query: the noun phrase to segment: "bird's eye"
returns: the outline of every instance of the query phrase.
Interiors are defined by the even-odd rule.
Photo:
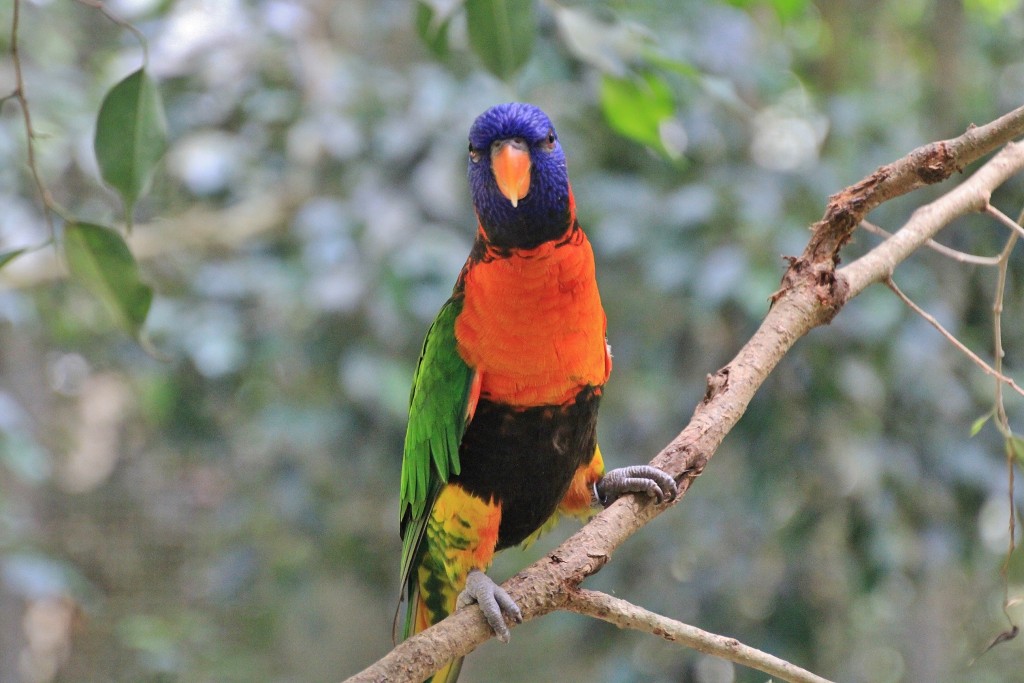
[[[479,151],[473,147],[472,143],[469,143],[468,150],[470,158],[472,162],[476,163],[480,161],[481,155]]]
[[[556,138],[555,134],[552,129],[548,134],[544,141],[542,142],[542,146],[546,151],[550,151],[554,149]]]

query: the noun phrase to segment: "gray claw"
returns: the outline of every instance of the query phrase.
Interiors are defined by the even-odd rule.
[[[674,478],[662,470],[651,466],[641,465],[614,469],[607,473],[596,484],[594,488],[598,501],[606,507],[619,497],[627,493],[643,493],[655,498],[658,503],[676,499],[678,489]]]
[[[503,611],[516,623],[522,623],[522,617],[520,609],[504,589],[499,586],[483,572],[473,569],[468,574],[465,588],[459,595],[457,599],[457,608],[468,606],[474,602],[478,604],[488,623],[501,642],[509,642],[510,632],[503,615]]]

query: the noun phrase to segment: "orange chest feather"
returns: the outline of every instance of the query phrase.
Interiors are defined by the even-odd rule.
[[[480,373],[480,397],[514,406],[559,405],[571,402],[583,386],[602,386],[610,374],[611,362],[606,343],[606,319],[596,284],[593,251],[581,230],[577,237],[559,247],[551,242],[529,251],[474,264],[465,275],[463,309],[456,322],[456,336],[463,359]]]

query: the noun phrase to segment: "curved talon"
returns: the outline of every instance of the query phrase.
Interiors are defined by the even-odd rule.
[[[483,572],[473,569],[467,575],[466,587],[459,595],[457,599],[457,608],[462,608],[476,602],[479,606],[487,621],[499,640],[508,643],[510,636],[510,632],[502,612],[506,613],[513,622],[522,623],[522,617],[520,609],[506,591],[499,586]]]
[[[599,502],[606,507],[619,497],[627,493],[644,493],[656,499],[657,503],[674,500],[679,492],[674,478],[662,470],[651,466],[640,465],[614,469],[610,471],[595,484],[594,491]]]

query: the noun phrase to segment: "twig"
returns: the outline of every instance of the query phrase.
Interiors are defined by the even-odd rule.
[[[1024,390],[1011,378],[1001,373],[988,364],[965,345],[955,336],[943,327],[936,318],[921,308],[898,287],[891,277],[885,280],[886,286],[891,290],[909,307],[934,327],[937,331],[988,375],[1009,386],[1024,397]]]
[[[18,40],[21,0],[14,0],[10,42],[10,52],[15,74],[15,89],[12,94],[18,101],[22,113],[26,135],[27,163],[42,204],[44,217],[51,241],[55,238],[55,229],[52,214],[54,210],[54,202],[48,190],[42,181],[38,170],[34,148],[36,135],[33,127],[29,105],[25,90]]]
[[[140,44],[143,52],[143,64],[147,66],[149,61],[148,46],[148,42],[143,33],[130,22],[122,18],[107,7],[105,3],[101,0],[76,0],[78,3],[99,11],[109,20],[115,24],[131,32]]]
[[[998,220],[1019,237],[1024,237],[1024,228],[1019,222],[1015,221],[1007,216],[1000,210],[989,203],[988,202],[983,210],[987,213]],[[999,256],[1000,260],[1005,256],[1009,257],[1005,249],[1004,253]],[[1012,244],[1008,248],[1012,251]]]
[[[621,599],[596,591],[580,589],[570,593],[566,609],[606,621],[620,628],[626,628],[653,634],[672,642],[677,642],[700,652],[712,655],[761,671],[779,679],[793,683],[830,683],[828,680],[779,658],[743,644],[736,639],[708,632],[690,625],[657,614]]]
[[[999,262],[999,256],[979,256],[954,249],[930,239],[925,242],[925,245],[935,251],[956,261],[969,264],[987,266],[996,266]],[[887,238],[892,237],[891,233],[865,219],[860,222],[860,227],[871,233]]]
[[[1014,504],[1015,474],[1014,462],[1016,447],[1003,400],[1002,385],[997,381],[995,388],[995,401],[996,425],[1004,437],[1007,472],[1008,518],[1008,546],[1006,556],[1001,569],[1004,590],[1003,611],[1011,627],[1006,640],[1016,637],[1019,629],[1009,614],[1010,588],[1009,568],[1011,559],[1016,547],[1015,531],[1016,527],[1016,516]],[[993,307],[994,362],[996,370],[1001,372],[1003,359],[1005,354],[1002,342],[1002,316],[1009,259],[1016,242],[1021,235],[1021,222],[1024,222],[1024,209],[1015,223],[997,209],[989,204],[985,210],[1013,230],[1000,256],[998,278]],[[986,651],[1002,641],[997,637]]]
[[[995,371],[1001,372],[1003,359],[1005,354],[1002,342],[1002,318],[1006,281],[1008,271],[1009,257],[1019,237],[1019,233],[1012,232],[1001,254],[994,300],[992,308],[993,312],[993,329],[994,357]],[[1002,384],[998,381],[995,386],[995,398],[996,424],[1005,438],[1009,440],[1013,436],[1005,409],[1002,391]]]

